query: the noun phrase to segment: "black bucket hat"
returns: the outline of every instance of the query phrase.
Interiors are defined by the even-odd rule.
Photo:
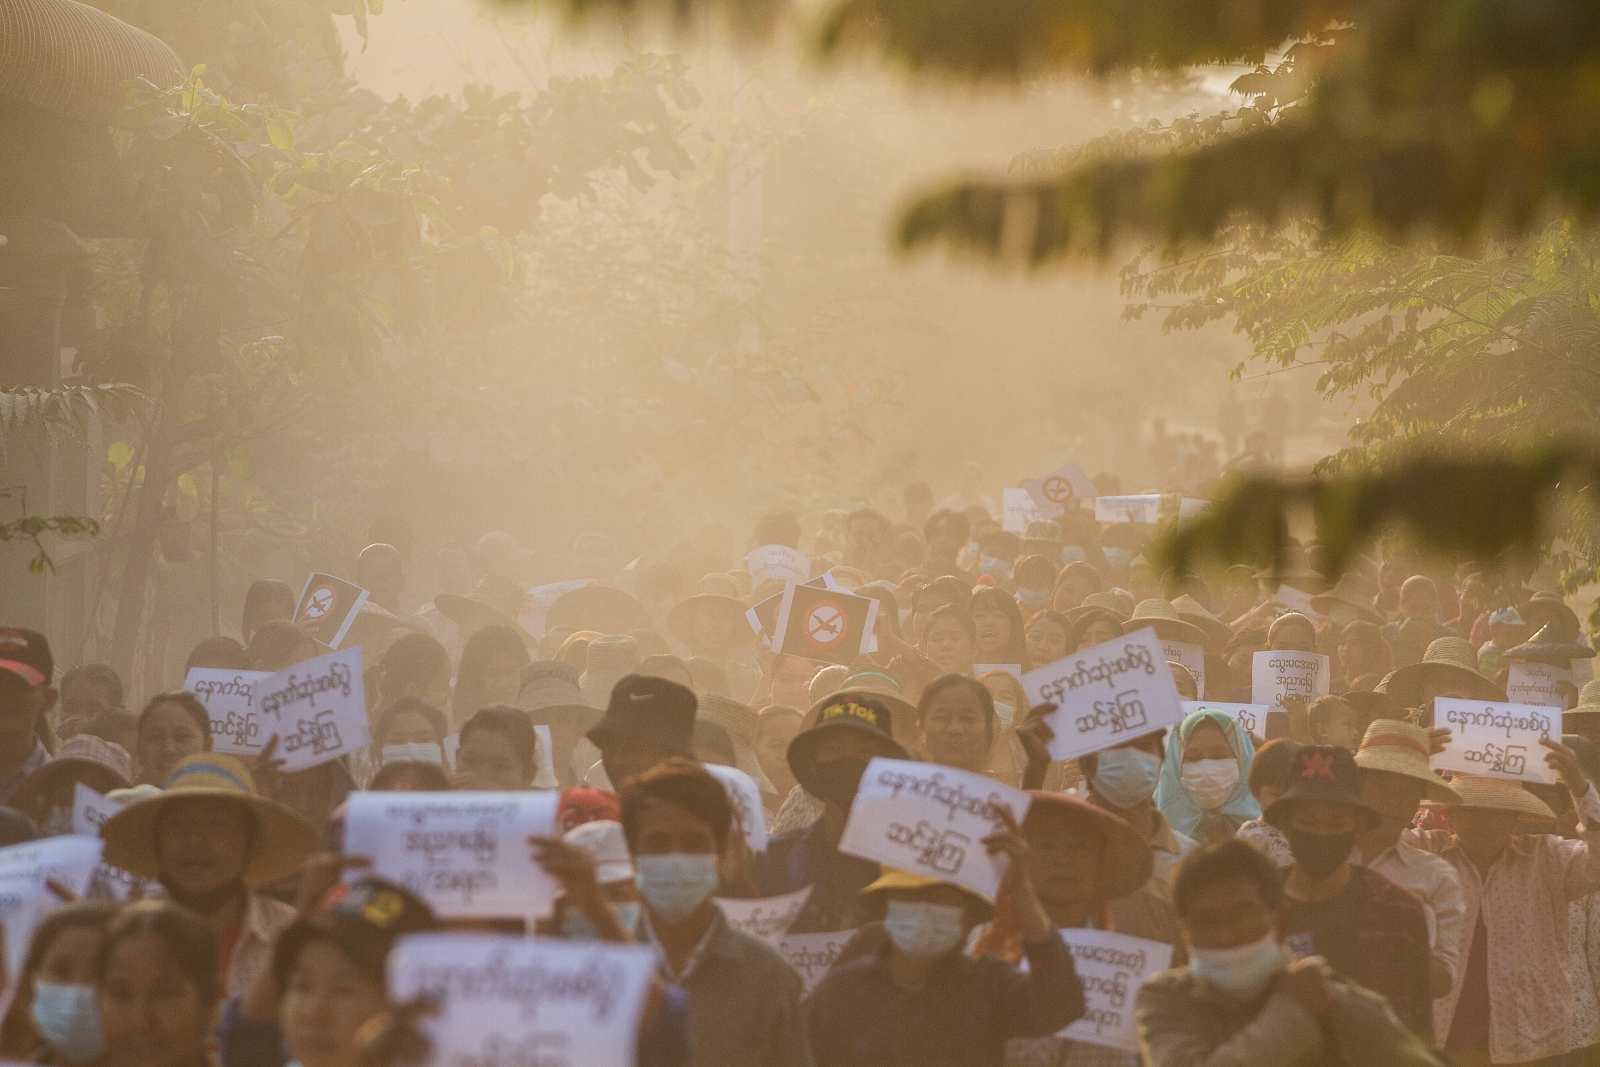
[[[828,732],[856,730],[866,733],[878,742],[884,758],[910,759],[906,749],[893,737],[894,723],[889,707],[874,694],[860,691],[846,690],[831,695],[820,709],[813,726],[793,739],[787,750],[787,760],[797,782],[812,796],[817,796],[815,774],[815,749]]]
[[[666,679],[631,674],[619,679],[612,689],[605,714],[586,734],[587,739],[603,750],[613,739],[629,739],[657,745],[675,754],[693,759],[693,731],[698,702],[691,689]]]
[[[1364,823],[1362,831],[1370,830],[1380,822],[1380,814],[1363,801],[1359,769],[1351,752],[1336,746],[1317,745],[1302,747],[1294,758],[1291,775],[1284,793],[1265,811],[1264,820],[1276,828],[1283,830],[1294,804],[1304,801],[1319,801],[1350,805],[1356,808]]]
[[[382,985],[387,957],[396,940],[403,935],[440,929],[442,925],[428,904],[399,885],[375,876],[366,876],[348,885],[338,885],[315,912],[291,924],[279,937],[272,958],[273,976],[280,992],[286,987],[294,964],[302,948],[312,939],[323,938],[338,947],[364,972]]]

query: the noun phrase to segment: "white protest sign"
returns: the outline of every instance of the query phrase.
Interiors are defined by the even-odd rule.
[[[294,622],[324,646],[333,649],[339,648],[361,608],[369,598],[368,590],[338,577],[314,571],[308,577],[297,603]]]
[[[300,771],[366,747],[371,743],[363,685],[361,648],[355,647],[298,663],[252,685],[253,698],[263,722],[262,731],[268,738],[276,732],[280,739],[275,753],[284,759],[285,772]]]
[[[1307,617],[1316,626],[1320,626],[1328,617],[1316,611],[1312,605],[1310,594],[1288,585],[1279,585],[1273,598],[1283,606]]]
[[[422,1019],[421,1026],[433,1046],[429,1067],[634,1067],[638,1030],[656,966],[656,953],[647,946],[502,935],[427,933],[401,937],[388,960],[388,989],[397,1002],[425,996],[439,1004],[438,1015]]]
[[[1183,701],[1181,706],[1185,718],[1198,711],[1205,710],[1219,711],[1235,720],[1240,727],[1259,741],[1266,739],[1270,712],[1267,705],[1255,703],[1232,703],[1209,701]]]
[[[1135,995],[1143,980],[1170,967],[1173,947],[1169,944],[1112,932],[1083,928],[1058,930],[1074,961],[1075,969],[1083,987],[1086,1011],[1082,1017],[1059,1032],[1058,1036],[1138,1053],[1139,1048],[1134,1008]]]
[[[1176,662],[1185,667],[1195,679],[1197,686],[1197,693],[1202,699],[1205,695],[1205,652],[1203,646],[1189,643],[1160,639],[1166,661]]]
[[[1152,629],[1145,628],[1090,648],[1026,673],[1022,682],[1032,704],[1051,703],[1058,708],[1049,717],[1055,736],[1048,746],[1052,760],[1066,760],[1149,734],[1181,721],[1180,700],[1160,642]]]
[[[1041,478],[1025,481],[1022,488],[1034,498],[1045,519],[1051,519],[1061,515],[1068,503],[1092,499],[1096,496],[1096,490],[1092,482],[1077,462],[1069,462]]]
[[[1571,669],[1542,663],[1511,660],[1509,664],[1508,682],[1506,689],[1509,700],[1515,703],[1550,707],[1567,710],[1569,701],[1562,688],[1572,684],[1573,674]]]
[[[1032,799],[1025,792],[1004,785],[982,775],[933,764],[874,757],[862,777],[838,850],[914,873],[958,884],[993,900],[1005,871],[1006,856],[989,854],[981,841],[1003,829],[996,809],[1005,804],[1020,825]]]
[[[193,693],[206,708],[209,717],[213,751],[232,754],[257,755],[270,739],[271,730],[263,734],[259,717],[252,698],[253,685],[272,676],[269,672],[193,668],[187,674],[183,688]]]
[[[803,983],[803,995],[810,993],[838,960],[841,950],[855,934],[855,929],[835,932],[785,935],[777,940],[777,946],[800,975]]]
[[[1252,660],[1252,702],[1265,704],[1271,709],[1283,708],[1285,697],[1300,697],[1306,706],[1329,692],[1330,674],[1329,657],[1320,654],[1281,650],[1254,652]]]
[[[1048,519],[1060,514],[1061,508],[1049,509],[1041,506],[1028,489],[1008,487],[1003,489],[1002,530],[1019,534],[1024,533],[1029,522],[1037,520]]]
[[[100,861],[104,843],[100,838],[71,834],[0,848],[0,926],[4,929],[6,958],[9,975],[19,975],[35,927],[61,903],[45,885],[52,879],[80,899],[86,895]]]
[[[810,579],[811,564],[809,557],[797,549],[782,545],[765,545],[753,549],[747,556],[747,566],[754,584],[774,578],[787,582],[803,583]]]
[[[768,898],[750,899],[715,898],[729,925],[742,932],[774,942],[788,930],[803,909],[813,889],[808,886],[794,892]]]
[[[1431,761],[1433,768],[1521,781],[1554,783],[1559,779],[1545,761],[1546,748],[1539,743],[1543,739],[1560,740],[1562,713],[1545,706],[1485,702],[1441,697],[1434,700],[1434,727],[1451,730],[1451,740]]]
[[[1158,494],[1143,494],[1123,496],[1099,496],[1095,502],[1095,521],[1105,523],[1134,523],[1153,524],[1158,521],[1162,497]]]
[[[123,809],[123,804],[105,797],[83,783],[74,783],[73,834],[97,838],[103,823]],[[91,880],[95,892],[103,891],[117,902],[148,898],[152,892],[152,883],[106,862],[101,862]]]
[[[735,827],[743,833],[747,844],[752,852],[764,852],[767,846],[767,833],[759,786],[750,775],[734,767],[707,763],[703,767],[721,782],[733,808]]]
[[[875,621],[880,601],[839,590],[788,583],[779,606],[771,647],[780,653],[821,661],[850,665],[861,655],[869,651],[874,634]]]
[[[549,914],[558,886],[532,858],[528,837],[555,835],[559,791],[450,793],[358,792],[348,796],[344,852],[371,858],[373,873],[399,883],[425,899],[443,917],[529,917]]]

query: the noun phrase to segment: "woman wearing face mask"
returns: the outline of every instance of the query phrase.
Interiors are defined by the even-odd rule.
[[[1002,589],[991,587],[978,590],[973,596],[969,612],[973,624],[975,637],[973,659],[977,663],[1018,664],[1025,671],[1031,669],[1021,615],[1016,600]]]
[[[444,715],[438,708],[417,697],[404,697],[392,704],[379,719],[373,732],[373,744],[381,754],[380,766],[401,762],[425,762],[444,766],[443,742],[446,726]]]
[[[8,1059],[70,1067],[94,1063],[106,1052],[95,998],[96,965],[105,932],[117,913],[114,905],[79,901],[45,918],[33,935],[10,1010],[0,1033],[0,1051]]]
[[[1070,624],[1064,615],[1052,609],[1046,609],[1034,614],[1027,622],[1025,628],[1025,638],[1029,660],[1034,666],[1048,664],[1065,657],[1072,649],[1069,644]]]
[[[992,903],[967,888],[887,867],[880,878],[862,891],[864,906],[880,917],[888,940],[871,954],[834,966],[812,993],[806,1022],[817,1067],[909,1067],[926,1064],[1000,1065],[1008,1039],[1051,1035],[1084,1014],[1083,992],[1071,960],[1033,886],[1029,845],[1007,809],[1001,808],[1001,831],[982,842],[991,854],[1003,853],[1008,860],[999,893],[1013,906],[1021,952],[1029,964],[1026,972],[992,955],[973,960],[961,951],[973,928],[993,914]]]
[[[31,817],[47,837],[73,833],[74,788],[80,783],[103,795],[113,790],[130,788],[131,758],[122,747],[89,734],[78,734],[64,743],[53,760],[45,763],[22,780],[7,805]]]
[[[1259,807],[1249,793],[1246,781],[1255,751],[1249,736],[1229,715],[1213,709],[1203,709],[1188,716],[1168,737],[1167,750],[1155,801],[1175,829],[1204,845],[1230,839],[1244,822],[1260,815]]]
[[[191,911],[166,901],[147,901],[127,906],[109,926],[96,965],[97,1004],[106,1046],[103,1067],[209,1067],[208,1045],[220,989],[216,941],[209,927]]]
[[[1023,617],[1028,618],[1039,612],[1050,608],[1059,565],[1042,555],[1030,555],[1018,560],[1013,571],[1016,588],[1015,597]]]
[[[515,705],[520,691],[522,668],[532,661],[517,630],[509,626],[490,625],[474,634],[463,649],[457,672],[457,680],[451,704],[452,720],[459,729],[478,709],[492,705]]]
[[[621,799],[622,825],[637,868],[636,882],[644,905],[639,921],[640,936],[657,950],[663,976],[686,992],[690,1003],[696,1062],[775,1067],[805,1064],[805,1045],[799,1007],[802,986],[798,975],[773,945],[730,927],[712,898],[718,886],[718,862],[732,830],[733,811],[722,785],[699,765],[674,756],[629,781]],[[590,918],[598,928],[607,918],[597,910]]]
[[[971,676],[973,669],[976,633],[972,619],[965,610],[954,606],[946,606],[936,610],[928,620],[920,650],[940,671]]]

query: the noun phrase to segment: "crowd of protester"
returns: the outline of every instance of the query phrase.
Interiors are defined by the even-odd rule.
[[[412,597],[409,528],[383,519],[348,577],[370,594],[345,643],[363,649],[371,747],[291,774],[271,746],[250,759],[215,752],[206,705],[176,685],[132,707],[118,674],[98,663],[59,672],[46,639],[34,630],[0,626],[0,845],[71,834],[79,784],[124,806],[99,827],[106,865],[123,879],[74,894],[57,885],[26,946],[9,947],[0,1058],[82,1067],[351,1067],[427,1061],[421,1006],[389,997],[384,964],[397,939],[424,931],[473,929],[651,946],[659,966],[637,1037],[636,1063],[653,1067],[1018,1065],[1574,1064],[1600,1056],[1600,750],[1600,683],[1579,684],[1593,654],[1564,598],[1497,571],[1432,569],[1398,550],[1328,581],[1315,543],[1272,576],[1239,566],[1204,578],[1158,574],[1144,559],[1151,526],[1097,522],[1089,506],[1006,531],[974,475],[942,501],[917,482],[894,517],[868,507],[824,514],[809,532],[789,513],[764,515],[743,544],[717,526],[626,563],[603,534],[579,539],[563,577],[597,580],[540,605],[527,592],[533,561],[503,532],[440,561],[454,591]],[[490,921],[447,918],[343,849],[343,811],[355,791],[560,790],[558,830],[527,845],[562,890],[552,915]],[[1071,761],[1051,760],[1051,705],[1030,707],[1020,674],[1144,628],[1204,647],[1203,693],[1189,669],[1168,665],[1186,699],[1248,704],[1256,651],[1320,652],[1331,659],[1330,695],[1289,707],[1284,736],[1258,737],[1215,708]],[[866,763],[876,757],[918,760],[991,777],[1033,796],[1021,821],[1005,812],[986,849],[1010,860],[995,896],[860,858],[839,848]],[[1437,772],[1429,763],[1450,738],[1432,719],[1438,697],[1506,701],[1507,672],[1519,657],[1573,665],[1562,729],[1542,754],[1559,785]],[[880,603],[876,651],[837,665],[772,652],[746,614],[785,586],[749,575],[743,552],[772,544],[806,551],[814,574]],[[1172,946],[1174,966],[1128,994],[1138,1021],[1138,1053],[1061,1036],[1085,1011],[1084,987],[1058,929],[1112,930]],[[239,635],[201,641],[186,666],[275,672],[328,651],[295,623],[296,594],[285,582],[260,580],[244,599]],[[789,933],[851,933],[837,961],[810,990],[778,946],[728,923],[715,898],[768,898],[810,888]],[[766,849],[748,848],[724,785],[706,767],[735,766],[760,786]],[[1310,595],[1310,610],[1290,610],[1279,584]]]

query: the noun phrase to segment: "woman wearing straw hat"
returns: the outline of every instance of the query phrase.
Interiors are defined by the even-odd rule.
[[[1566,1053],[1570,1049],[1573,1005],[1569,949],[1569,902],[1600,890],[1600,799],[1570,748],[1545,739],[1546,762],[1568,788],[1583,819],[1583,838],[1570,842],[1548,833],[1555,820],[1550,808],[1515,781],[1459,774],[1450,783],[1460,798],[1447,803],[1425,802],[1426,806],[1448,808],[1454,830],[1405,831],[1406,839],[1451,862],[1462,885],[1464,902],[1463,943],[1467,946],[1453,989],[1435,1002],[1436,1033],[1442,1036],[1442,1047],[1462,1065],[1520,1064]]]
[[[317,845],[316,831],[308,821],[288,807],[258,796],[250,770],[239,760],[223,754],[205,753],[184,759],[172,773],[164,793],[130,804],[102,825],[106,862],[141,877],[158,879],[172,899],[200,915],[217,939],[219,967],[227,995],[242,994],[269,958],[273,943],[295,914],[289,906],[256,893],[253,889],[297,872]]]

